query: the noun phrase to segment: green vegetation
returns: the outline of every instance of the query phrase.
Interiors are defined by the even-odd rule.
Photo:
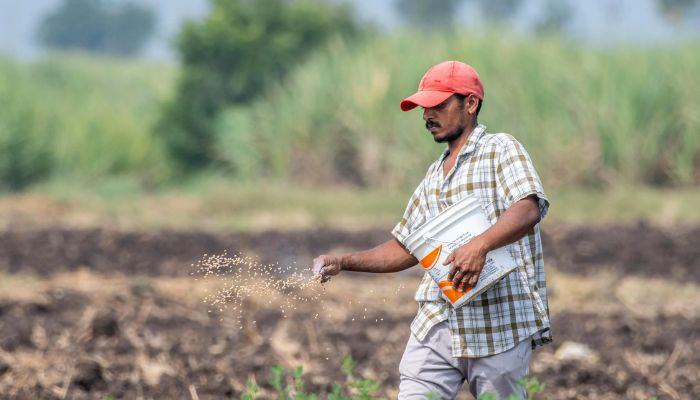
[[[541,384],[536,377],[527,377],[518,381],[518,384],[525,388],[527,395],[527,399],[535,399],[535,395],[543,391],[545,386],[542,382]],[[481,396],[480,395],[478,400],[498,400],[498,397],[494,394],[487,393]],[[515,394],[511,394],[503,400],[520,400],[523,398]]]
[[[214,121],[222,109],[231,104],[247,104],[263,93],[266,88],[282,79],[309,53],[333,34],[352,33],[355,29],[349,9],[318,0],[301,0],[297,1],[275,0],[258,1],[248,0],[212,0],[212,10],[204,20],[186,23],[176,42],[182,62],[182,73],[176,87],[175,97],[166,106],[157,129],[174,160],[186,171],[223,161],[215,144]]]
[[[175,70],[173,68],[115,59],[95,59],[74,55],[51,56],[36,63],[24,64],[0,58],[0,190],[19,190],[35,182],[51,178],[60,179],[72,178],[92,182],[111,176],[126,174],[138,174],[145,181],[159,181],[169,172],[169,163],[151,129],[157,117],[159,103],[170,94]]]
[[[509,132],[525,143],[547,187],[577,186],[610,187],[621,183],[662,186],[692,185],[700,181],[700,82],[694,77],[700,69],[700,50],[695,43],[672,49],[592,49],[556,40],[522,41],[462,34],[446,40],[441,36],[400,36],[351,45],[337,40],[297,69],[293,76],[251,107],[230,109],[220,120],[219,133],[220,147],[241,178],[264,176],[323,184],[342,182],[363,186],[408,187],[415,185],[443,147],[434,144],[423,128],[420,112],[402,113],[397,106],[400,100],[414,91],[423,72],[436,61],[457,58],[472,63],[485,80],[485,102],[480,119],[494,132]]]
[[[35,62],[21,63],[0,58],[0,191],[29,191],[107,218],[123,218],[123,214],[140,215],[147,226],[189,226],[203,221],[215,228],[254,229],[280,221],[281,227],[306,227],[318,224],[353,227],[388,226],[399,217],[408,195],[443,147],[434,143],[422,127],[420,111],[401,113],[397,102],[412,92],[425,69],[438,60],[453,58],[469,61],[480,71],[486,84],[486,98],[481,118],[492,132],[507,131],[526,143],[554,205],[549,219],[571,222],[600,222],[645,220],[662,225],[699,222],[697,185],[700,179],[700,82],[693,76],[700,68],[700,53],[697,42],[670,49],[605,49],[577,48],[556,40],[506,42],[495,38],[473,36],[468,40],[397,36],[355,43],[333,40],[251,104],[229,107],[214,120],[214,141],[219,161],[204,172],[181,179],[172,154],[154,130],[163,102],[174,94],[177,68],[115,59],[95,59],[74,55],[55,55]],[[160,201],[174,203],[173,211],[178,217],[162,217],[149,206]]]
[[[339,383],[334,383],[329,393],[327,393],[327,399],[332,400],[369,400],[378,399],[372,396],[379,387],[379,382],[369,379],[355,379],[353,376],[353,371],[356,364],[351,356],[345,356],[342,361],[341,370],[346,377],[343,388]],[[268,382],[274,392],[276,398],[282,400],[294,399],[297,400],[316,400],[318,395],[304,392],[305,383],[303,377],[303,367],[297,367],[292,370],[291,377],[287,382],[285,375],[285,371],[279,366],[273,366],[270,371],[270,377]],[[249,380],[247,384],[247,389],[241,398],[244,400],[254,400],[260,395],[261,389],[255,381]]]

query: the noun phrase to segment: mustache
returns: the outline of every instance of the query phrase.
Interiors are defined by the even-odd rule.
[[[428,130],[433,127],[441,127],[441,126],[438,122],[430,120],[429,120],[425,122],[425,126]]]

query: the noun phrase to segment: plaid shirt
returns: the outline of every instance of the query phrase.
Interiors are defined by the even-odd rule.
[[[552,341],[551,337],[542,249],[539,226],[537,225],[524,236],[506,247],[520,266],[495,285],[461,307],[456,309],[441,298],[439,288],[429,275],[425,274],[415,294],[415,300],[419,302],[419,310],[411,325],[411,331],[419,340],[423,340],[432,327],[443,321],[448,321],[452,333],[453,357],[482,357],[499,353],[514,347],[518,343],[531,337],[533,347]],[[411,232],[449,206],[468,195],[473,195],[480,199],[485,214],[492,224],[515,202],[533,194],[538,198],[540,216],[545,217],[549,204],[539,178],[525,149],[515,138],[505,133],[485,134],[485,125],[478,125],[462,148],[452,170],[443,178],[443,163],[449,154],[449,149],[432,165],[412,196],[403,217],[391,233],[403,244]]]

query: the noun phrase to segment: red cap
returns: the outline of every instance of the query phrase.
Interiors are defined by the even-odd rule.
[[[472,94],[476,95],[479,99],[483,100],[483,87],[479,76],[475,70],[470,66],[464,63],[457,61],[445,61],[430,68],[425,74],[421,80],[419,85],[418,92],[405,99],[401,102],[400,106],[403,111],[407,111],[419,106],[426,108],[430,108],[438,105],[455,93],[466,95]]]

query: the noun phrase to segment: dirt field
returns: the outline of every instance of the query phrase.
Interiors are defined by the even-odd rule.
[[[212,284],[191,278],[192,264],[204,254],[240,253],[257,256],[263,262],[308,263],[315,254],[370,247],[388,238],[386,231],[339,232],[329,230],[226,235],[197,232],[126,233],[105,230],[13,229],[0,232],[0,398],[27,399],[45,398],[98,399],[107,398],[202,399],[239,398],[250,377],[264,385],[271,365],[304,366],[308,391],[326,392],[333,382],[343,381],[339,360],[349,353],[358,361],[357,374],[382,381],[381,397],[395,398],[398,377],[397,367],[415,309],[411,294],[420,278],[419,271],[381,276],[349,274],[328,284],[322,303],[301,305],[289,315],[283,314],[276,302],[267,303],[264,297],[250,299],[241,323],[226,311],[210,313],[202,299]],[[539,398],[556,399],[700,399],[700,228],[671,233],[639,225],[595,228],[545,227],[545,251],[555,343],[536,351],[531,373],[547,385]],[[580,357],[568,356],[565,350],[573,342],[586,345],[593,351]]]

